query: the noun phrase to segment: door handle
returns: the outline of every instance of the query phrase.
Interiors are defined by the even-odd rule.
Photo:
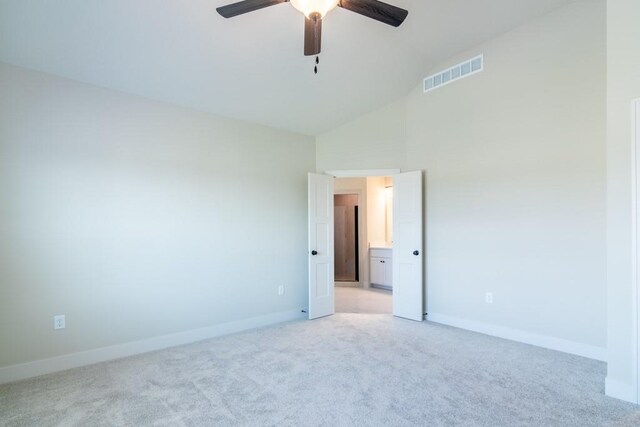
[[[419,256],[420,254],[421,253],[417,250],[416,249],[413,253],[414,256]]]
[[[318,252],[316,250],[312,250],[311,255],[314,256],[318,255]]]

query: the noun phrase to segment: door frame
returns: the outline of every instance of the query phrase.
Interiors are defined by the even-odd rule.
[[[401,169],[387,169],[353,170],[331,170],[325,171],[322,173],[333,176],[336,178],[356,178],[379,177],[390,176],[395,175],[401,173]]]
[[[358,197],[358,240],[358,258],[359,280],[354,282],[342,282],[345,286],[352,287],[368,287],[368,281],[369,277],[368,270],[368,261],[365,266],[366,253],[363,256],[363,252],[366,252],[366,240],[367,235],[366,230],[366,204],[363,210],[363,204],[362,206],[363,197],[362,190],[335,190],[334,186],[334,195],[347,195],[356,194]]]
[[[632,231],[631,236],[632,243],[631,247],[632,257],[632,283],[634,296],[633,301],[634,336],[635,342],[632,346],[635,352],[634,359],[636,361],[634,374],[636,387],[636,403],[640,403],[640,311],[639,313],[640,302],[640,203],[640,98],[631,101],[631,130],[632,142],[631,146],[632,174],[632,181],[631,185],[632,193],[632,201],[631,205],[632,213]]]

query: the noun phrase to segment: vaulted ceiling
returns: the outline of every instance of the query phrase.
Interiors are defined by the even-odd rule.
[[[436,63],[571,2],[567,0],[388,0],[393,4],[409,10],[409,16],[401,28],[394,28],[339,8],[326,15],[323,27],[323,50],[318,75],[313,74],[313,58],[303,56],[303,16],[289,4],[282,4],[230,19],[223,19],[214,8],[236,0],[0,0],[0,61],[26,67],[125,92],[222,115],[311,135],[317,135],[402,96],[415,87]]]

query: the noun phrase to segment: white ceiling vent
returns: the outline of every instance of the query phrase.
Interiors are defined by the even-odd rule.
[[[483,55],[478,56],[463,62],[443,71],[439,72],[424,79],[424,91],[425,93],[439,88],[455,81],[483,71],[484,63]]]

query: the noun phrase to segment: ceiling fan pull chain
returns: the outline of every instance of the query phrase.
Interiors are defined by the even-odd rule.
[[[314,67],[314,73],[317,74],[318,72],[319,56],[316,56],[315,63],[316,65]]]

